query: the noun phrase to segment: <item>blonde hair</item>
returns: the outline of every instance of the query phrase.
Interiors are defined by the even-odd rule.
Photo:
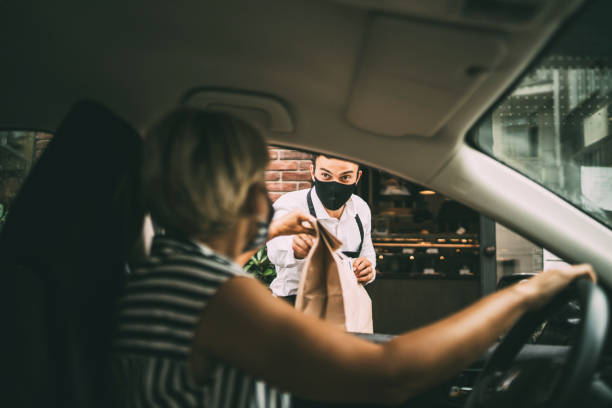
[[[264,171],[269,160],[269,156],[264,138],[256,129],[247,123],[226,113],[206,111],[189,108],[181,108],[169,114],[150,130],[144,142],[141,173],[143,200],[154,221],[167,230],[191,237],[205,238],[230,228],[244,212],[246,198],[252,185],[264,182]]]

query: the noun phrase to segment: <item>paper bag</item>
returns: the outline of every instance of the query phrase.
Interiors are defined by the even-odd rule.
[[[335,252],[335,256],[342,288],[342,294],[344,303],[345,321],[346,330],[350,332],[359,333],[373,333],[372,308],[371,300],[366,290],[363,285],[359,283],[353,271],[352,260],[340,252]]]
[[[354,274],[350,260],[338,251],[342,243],[317,221],[315,228],[316,236],[312,247],[305,261],[301,276],[296,299],[295,308],[307,314],[325,320],[332,324],[352,332],[373,333],[371,301],[365,289],[357,280]]]

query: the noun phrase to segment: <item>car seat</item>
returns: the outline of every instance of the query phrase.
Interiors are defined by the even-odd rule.
[[[4,324],[5,356],[2,369],[9,377],[3,383],[2,399],[6,406],[35,407],[89,407],[106,405],[105,368],[111,337],[114,302],[122,283],[126,259],[142,228],[143,213],[138,198],[138,172],[141,140],[137,132],[107,109],[94,102],[85,101],[76,104],[60,125],[54,137],[31,171],[15,200],[0,237],[0,269],[3,279]]]

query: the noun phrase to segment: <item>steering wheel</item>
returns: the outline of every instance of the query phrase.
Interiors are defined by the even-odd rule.
[[[465,408],[477,408],[534,407],[549,406],[557,408],[566,408],[579,406],[580,400],[584,398],[589,388],[603,348],[608,327],[609,315],[608,299],[604,291],[590,280],[579,279],[558,295],[545,307],[540,310],[524,315],[508,333],[492,354],[465,404]],[[580,322],[573,342],[564,358],[537,358],[522,362],[516,360],[519,352],[533,334],[556,311],[572,299],[576,299],[580,307]]]

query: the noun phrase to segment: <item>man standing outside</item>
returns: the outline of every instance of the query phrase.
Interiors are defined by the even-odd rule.
[[[357,163],[318,154],[314,158],[310,167],[311,177],[314,183],[313,188],[291,192],[280,197],[274,204],[275,218],[283,216],[289,212],[298,209],[306,211],[318,220],[343,243],[340,250],[352,260],[353,270],[360,283],[367,284],[375,280],[375,252],[371,238],[371,212],[366,202],[361,198],[353,194],[362,173]],[[277,276],[270,285],[274,294],[294,304],[305,259],[314,241],[314,237],[307,234],[278,237],[268,242],[267,247],[268,258],[276,266]]]

